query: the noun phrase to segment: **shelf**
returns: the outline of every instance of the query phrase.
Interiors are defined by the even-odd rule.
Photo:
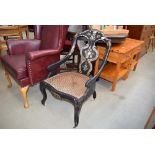
[[[112,82],[116,76],[116,64],[112,63],[108,63],[103,70],[100,76],[102,78],[108,81]],[[118,80],[124,76],[125,76],[125,75],[128,71],[128,70],[122,67],[121,67],[117,77],[117,81]]]

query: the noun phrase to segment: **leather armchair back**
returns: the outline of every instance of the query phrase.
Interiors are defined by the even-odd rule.
[[[68,26],[66,25],[36,25],[35,28],[35,39],[37,39],[41,40],[41,43],[40,50],[53,49],[60,49],[60,51],[63,47],[64,43],[64,39],[65,39],[68,28]]]
[[[34,39],[36,39],[40,40],[41,36],[41,33],[42,25],[36,25],[34,26],[35,30],[34,32],[35,34]]]
[[[36,28],[35,35],[35,39],[39,40],[41,41],[40,45],[40,49],[36,53],[32,52],[29,52],[30,56],[29,65],[27,65],[32,67],[30,69],[28,66],[30,81],[32,85],[37,83],[43,80],[47,77],[48,73],[47,67],[52,63],[54,63],[60,60],[60,52],[62,51],[66,37],[68,26],[62,25],[37,25]],[[57,51],[57,54],[54,52]]]

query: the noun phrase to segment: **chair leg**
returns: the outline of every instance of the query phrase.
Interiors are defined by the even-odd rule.
[[[79,116],[81,109],[82,105],[76,104],[78,105],[74,105],[74,127],[72,128],[76,128],[78,126],[79,122]]]
[[[5,77],[8,82],[8,88],[11,88],[12,86],[12,82],[9,74],[4,68],[5,76]]]
[[[40,83],[40,90],[43,96],[43,99],[41,101],[42,104],[45,105],[45,102],[47,98],[47,95],[45,87]]]
[[[96,91],[94,91],[93,95],[94,101],[96,98]]]
[[[29,105],[28,104],[27,94],[29,87],[29,85],[25,87],[21,87],[20,85],[18,86],[21,93],[24,99],[24,108],[28,108]]]

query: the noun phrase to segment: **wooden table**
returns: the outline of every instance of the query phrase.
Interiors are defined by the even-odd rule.
[[[125,79],[127,79],[130,71],[133,70],[135,71],[138,63],[140,52],[144,45],[144,41],[137,40],[128,38],[122,43],[118,44],[113,44],[108,58],[108,62],[105,67],[103,71],[100,76],[102,78],[108,81],[112,82],[112,91],[114,91],[115,90],[117,81],[122,78]],[[98,46],[99,56],[95,64],[94,74],[96,74],[98,72],[99,64],[99,60],[103,58],[103,56],[105,49],[104,47]]]
[[[0,55],[1,57],[1,52],[4,51],[8,50],[7,49],[6,40],[9,38],[7,37],[11,37],[13,40],[13,38],[16,39],[14,38],[18,39],[22,39],[22,32],[26,32],[27,39],[28,37],[29,39],[28,26],[29,25],[15,25],[11,26],[0,26],[0,38],[1,36],[0,41]]]
[[[26,32],[27,38],[29,38],[28,33],[28,25],[20,25],[6,26],[2,26],[1,24],[0,29],[0,37],[4,37],[11,36],[18,33]]]

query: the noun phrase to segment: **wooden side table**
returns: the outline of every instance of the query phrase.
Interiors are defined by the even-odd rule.
[[[128,38],[122,43],[118,44],[113,44],[108,58],[108,62],[100,76],[102,78],[108,81],[112,82],[112,91],[114,91],[115,90],[117,81],[122,78],[125,79],[127,79],[130,71],[133,70],[135,71],[138,63],[140,52],[144,45],[144,41],[137,40]],[[98,46],[99,56],[99,57],[95,64],[94,74],[96,74],[98,72],[99,66],[99,60],[104,58],[103,57],[103,56],[105,49],[104,47]]]

